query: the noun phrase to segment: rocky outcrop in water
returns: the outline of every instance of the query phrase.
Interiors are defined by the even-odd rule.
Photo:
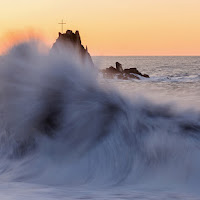
[[[115,68],[112,66],[101,71],[103,74],[104,78],[115,78],[115,77],[119,79],[127,80],[132,79],[139,79],[137,80],[141,79],[141,77],[149,78],[149,75],[145,74],[143,74],[136,69],[138,68],[134,68],[124,69],[122,68],[122,64],[121,64],[118,62],[116,62],[116,68]]]
[[[67,30],[65,34],[64,32],[63,34],[59,32],[59,36],[56,41],[53,45],[51,51],[51,53],[67,54],[71,57],[73,57],[81,62],[81,64],[85,64],[89,65],[93,67],[94,65],[88,50],[87,45],[85,49],[83,45],[82,46],[81,38],[78,30],[74,34],[71,30]]]
[[[65,34],[59,33],[59,36],[56,41],[53,45],[51,51],[51,53],[61,54],[65,56],[67,54],[70,58],[74,58],[79,64],[94,67],[94,65],[91,57],[86,46],[86,48],[82,45],[81,38],[78,30],[74,34],[71,30],[67,30]],[[100,71],[102,72],[104,77],[107,78],[113,78],[117,77],[117,78],[125,80],[132,79],[139,79],[142,77],[149,78],[149,75],[145,74],[143,74],[136,69],[138,68],[135,68],[123,69],[122,65],[118,62],[116,62],[116,67],[112,66]]]

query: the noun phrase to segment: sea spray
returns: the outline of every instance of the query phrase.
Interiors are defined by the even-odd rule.
[[[178,111],[173,106],[165,104],[155,104],[145,99],[131,100],[113,90],[104,88],[96,82],[96,71],[67,56],[53,54],[45,55],[38,51],[37,43],[31,42],[17,45],[1,58],[0,63],[0,113],[1,119],[0,146],[0,174],[1,180],[27,182],[51,185],[78,185],[82,184],[91,185],[132,185],[150,182],[158,185],[171,183],[176,184],[199,184],[200,149],[200,113],[192,111]]]

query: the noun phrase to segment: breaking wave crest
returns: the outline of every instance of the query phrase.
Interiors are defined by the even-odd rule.
[[[70,57],[53,55],[44,55],[38,51],[37,44],[33,43],[24,43],[13,48],[5,55],[0,58],[0,176],[0,180],[32,182],[55,185],[60,184],[74,185],[85,184],[106,184],[110,185],[121,184],[135,184],[149,181],[155,182],[199,183],[200,151],[200,113],[191,110],[184,111],[176,110],[174,106],[168,105],[158,105],[145,99],[131,100],[123,96],[114,90],[103,88],[97,83],[95,73],[89,67],[81,65]]]

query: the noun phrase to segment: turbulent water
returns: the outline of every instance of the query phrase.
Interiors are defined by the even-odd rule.
[[[93,59],[97,68],[103,68],[113,65],[117,61],[122,63],[125,68],[136,67],[142,72],[150,75],[151,79],[133,80],[104,80],[97,70],[82,64],[71,56],[55,55],[56,54],[44,55],[35,43],[25,43],[14,47],[5,55],[0,57],[0,189],[0,199],[7,199],[159,199],[200,199],[199,187],[200,183],[200,98],[200,57],[94,57]]]

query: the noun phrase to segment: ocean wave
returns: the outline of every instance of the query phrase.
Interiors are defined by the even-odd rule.
[[[95,184],[107,184],[111,185],[122,184],[135,184],[149,181],[155,183],[171,182],[184,183],[199,183],[200,151],[200,113],[193,110],[177,110],[175,106],[164,104],[159,105],[145,99],[131,100],[111,89],[102,88],[96,80],[95,72],[85,66],[80,66],[72,58],[53,55],[42,55],[37,49],[37,44],[25,43],[17,46],[0,59],[0,114],[1,118],[0,125],[0,178],[7,181],[12,180],[16,181],[33,182],[41,184],[53,185],[62,184],[66,185]]]

